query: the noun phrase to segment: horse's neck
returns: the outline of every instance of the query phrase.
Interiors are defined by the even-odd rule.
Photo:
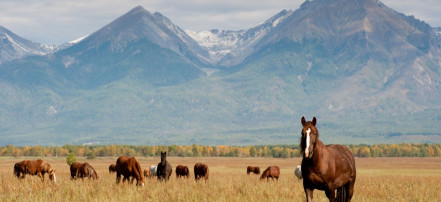
[[[322,159],[323,155],[327,154],[326,153],[327,148],[326,147],[323,143],[324,142],[322,142],[317,138],[314,148],[313,153],[313,157],[314,161],[320,161]]]

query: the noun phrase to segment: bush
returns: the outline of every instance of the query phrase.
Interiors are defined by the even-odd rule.
[[[69,153],[66,158],[66,161],[69,166],[73,165],[71,164],[77,161],[77,158],[76,158],[74,153]]]
[[[96,156],[94,152],[88,152],[87,155],[87,159],[95,159],[96,157]]]

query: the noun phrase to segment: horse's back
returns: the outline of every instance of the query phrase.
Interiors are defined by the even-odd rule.
[[[350,167],[348,167],[352,170],[355,170],[355,160],[353,155],[350,149],[342,145],[336,144],[331,144],[333,145],[328,145],[327,148],[332,151],[336,155],[335,157],[336,163],[340,164],[344,165],[342,164],[350,165]]]

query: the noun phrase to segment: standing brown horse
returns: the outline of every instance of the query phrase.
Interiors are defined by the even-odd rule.
[[[247,168],[247,172],[248,176],[250,173],[259,174],[260,174],[260,168],[258,167],[248,166]]]
[[[325,146],[319,139],[319,133],[316,127],[317,119],[314,117],[312,121],[305,121],[305,117],[302,117],[301,122],[303,126],[300,146],[303,156],[301,167],[303,181],[303,185],[307,201],[313,201],[313,190],[315,189],[324,190],[327,197],[332,202],[336,200],[335,190],[337,190],[337,201],[350,201],[353,194],[353,189],[356,178],[356,174],[355,161],[352,153],[348,148],[341,145],[331,145]]]
[[[117,160],[116,165],[117,178],[116,179],[117,183],[119,183],[121,179],[121,175],[125,176],[124,177],[123,180],[123,184],[126,180],[129,181],[130,177],[132,177],[131,184],[135,178],[137,181],[137,185],[145,186],[144,185],[144,179],[141,167],[135,157],[120,156]]]
[[[187,166],[182,165],[178,165],[176,168],[175,173],[176,171],[176,176],[177,178],[181,177],[185,177],[188,178],[189,176],[189,170]]]
[[[196,181],[203,178],[207,181],[209,176],[209,169],[207,165],[205,164],[200,163],[196,163],[194,167],[194,171],[195,179]]]
[[[78,178],[82,178],[84,180],[85,177],[88,177],[89,179],[93,178],[91,179],[97,180],[98,178],[98,176],[95,170],[90,164],[86,163],[83,163],[75,162],[71,164],[70,168],[71,176],[71,180]]]
[[[266,178],[268,182],[269,178],[272,178],[273,181],[275,177],[276,180],[278,180],[280,174],[280,170],[278,166],[269,166],[268,168],[263,171],[261,176],[260,179],[263,180]]]
[[[39,160],[26,160],[19,162],[14,165],[14,175],[16,175],[18,179],[19,178],[24,179],[26,174],[34,175],[38,175],[41,179],[43,182],[44,180],[44,174],[48,172],[49,178],[51,181],[56,182],[56,180],[55,169],[49,164],[45,161],[41,159],[37,159]]]

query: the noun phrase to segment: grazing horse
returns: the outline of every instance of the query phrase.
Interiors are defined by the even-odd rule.
[[[260,174],[260,168],[258,167],[248,166],[247,168],[247,172],[248,176],[250,173],[259,174]]]
[[[98,176],[95,170],[90,164],[86,163],[83,163],[75,162],[71,164],[70,168],[71,176],[71,180],[78,178],[82,178],[84,180],[85,177],[88,177],[89,179],[93,178],[91,179],[97,180],[98,178]]]
[[[123,180],[123,184],[126,180],[129,181],[130,177],[132,177],[131,184],[135,178],[137,181],[137,185],[145,186],[144,185],[144,178],[142,174],[142,170],[140,165],[136,159],[135,157],[120,156],[117,160],[116,163],[116,171],[117,175],[116,179],[117,183],[120,183],[122,174],[124,176]]]
[[[111,164],[109,167],[109,174],[113,172],[116,172],[116,164]]]
[[[150,170],[148,169],[144,169],[143,174],[144,172],[144,177],[146,178],[152,176],[150,174]]]
[[[168,181],[172,173],[172,167],[170,163],[166,160],[166,152],[161,152],[161,161],[162,162],[158,163],[157,170],[157,176],[158,180],[163,181]]]
[[[280,170],[278,166],[269,166],[268,168],[263,171],[261,176],[260,179],[262,180],[266,178],[268,182],[269,178],[272,178],[274,180],[275,177],[277,181],[278,179],[280,174]]]
[[[25,178],[26,173],[27,174],[32,175],[37,175],[42,179],[40,180],[44,181],[44,174],[48,172],[49,178],[51,181],[56,182],[56,180],[55,169],[49,164],[45,161],[41,159],[37,159],[39,160],[26,160],[19,162],[14,165],[14,175],[21,179]]]
[[[209,176],[209,169],[207,165],[205,164],[200,163],[196,163],[194,167],[194,171],[195,179],[196,181],[202,178],[204,178],[206,182],[207,181]]]
[[[155,177],[153,176],[157,176],[157,166],[155,165],[151,165],[150,168],[150,178]]]
[[[176,168],[175,173],[176,171],[176,176],[177,178],[181,177],[185,177],[188,178],[189,176],[189,170],[187,166],[179,165]]]
[[[325,146],[319,139],[319,133],[316,127],[317,119],[314,117],[312,121],[305,121],[305,117],[302,117],[301,122],[303,126],[301,134],[300,148],[303,155],[301,166],[303,181],[303,185],[307,201],[313,201],[313,189],[323,190],[330,201],[335,201],[336,197],[335,190],[337,190],[337,201],[350,201],[353,194],[353,189],[356,178],[356,172],[355,161],[352,152],[347,147],[340,145],[331,145]]]

